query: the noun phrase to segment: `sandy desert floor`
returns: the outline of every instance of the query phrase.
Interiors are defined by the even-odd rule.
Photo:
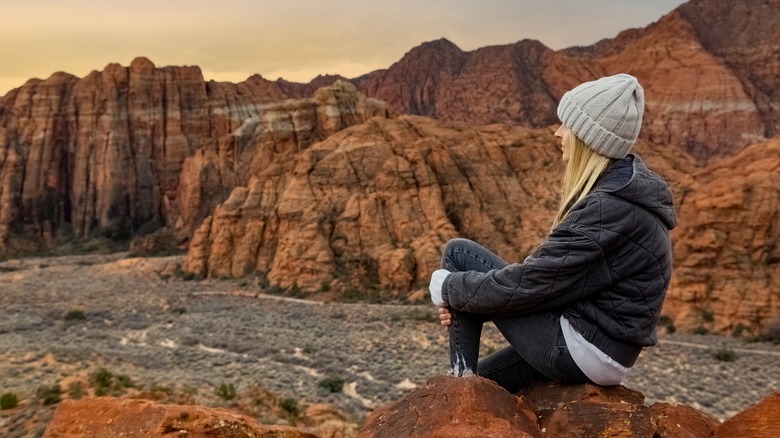
[[[435,321],[433,306],[325,303],[266,296],[248,279],[188,281],[171,273],[183,257],[129,258],[126,253],[98,255],[19,259],[0,262],[0,392],[14,392],[22,398],[33,397],[38,386],[55,384],[70,376],[88,376],[101,367],[131,377],[138,385],[174,387],[192,392],[203,405],[213,401],[215,389],[225,382],[240,388],[260,384],[282,397],[292,397],[300,401],[333,403],[359,420],[374,407],[392,401],[429,378],[447,372],[446,333]],[[646,349],[625,385],[644,393],[648,404],[657,401],[689,404],[724,420],[778,389],[780,380],[780,345],[753,343],[717,336],[665,335],[657,347]],[[484,350],[503,347],[501,335],[490,325],[485,332]],[[324,378],[342,378],[346,383],[342,392],[332,393],[318,385]],[[725,348],[737,354],[732,362],[715,359],[714,353]]]

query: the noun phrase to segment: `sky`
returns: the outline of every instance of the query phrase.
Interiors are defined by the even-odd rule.
[[[259,0],[67,0],[3,0],[0,7],[0,96],[34,78],[44,79],[61,70],[82,77],[111,63],[128,66],[135,57],[145,56],[158,66],[198,65],[207,80],[239,82],[256,73],[272,81],[280,77],[291,81],[308,82],[319,74],[339,74],[346,77],[354,77],[392,65],[408,51],[424,42],[445,38],[467,52],[484,46],[509,44],[525,39],[536,39],[552,49],[591,44],[630,28],[645,27],[682,4],[682,0]]]

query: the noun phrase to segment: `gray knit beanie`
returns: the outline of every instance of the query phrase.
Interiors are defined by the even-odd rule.
[[[561,100],[557,109],[557,114],[562,123],[573,133],[597,152],[608,157],[619,159],[627,155],[636,141],[641,127],[644,108],[644,91],[635,77],[627,74],[619,74],[584,83],[565,93]]]

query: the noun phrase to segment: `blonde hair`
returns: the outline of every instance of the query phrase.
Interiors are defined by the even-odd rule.
[[[593,150],[582,140],[571,132],[566,147],[569,152],[569,159],[567,163],[563,180],[562,195],[553,224],[553,229],[563,222],[572,206],[587,196],[605,169],[612,163],[613,159],[600,154]]]

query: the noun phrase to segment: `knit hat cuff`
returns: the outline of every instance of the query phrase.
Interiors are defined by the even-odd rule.
[[[564,125],[591,148],[597,152],[610,158],[619,159],[624,158],[630,151],[636,140],[621,138],[603,127],[597,122],[590,117],[575,104],[567,92],[563,97],[561,103],[558,108],[557,115]]]

